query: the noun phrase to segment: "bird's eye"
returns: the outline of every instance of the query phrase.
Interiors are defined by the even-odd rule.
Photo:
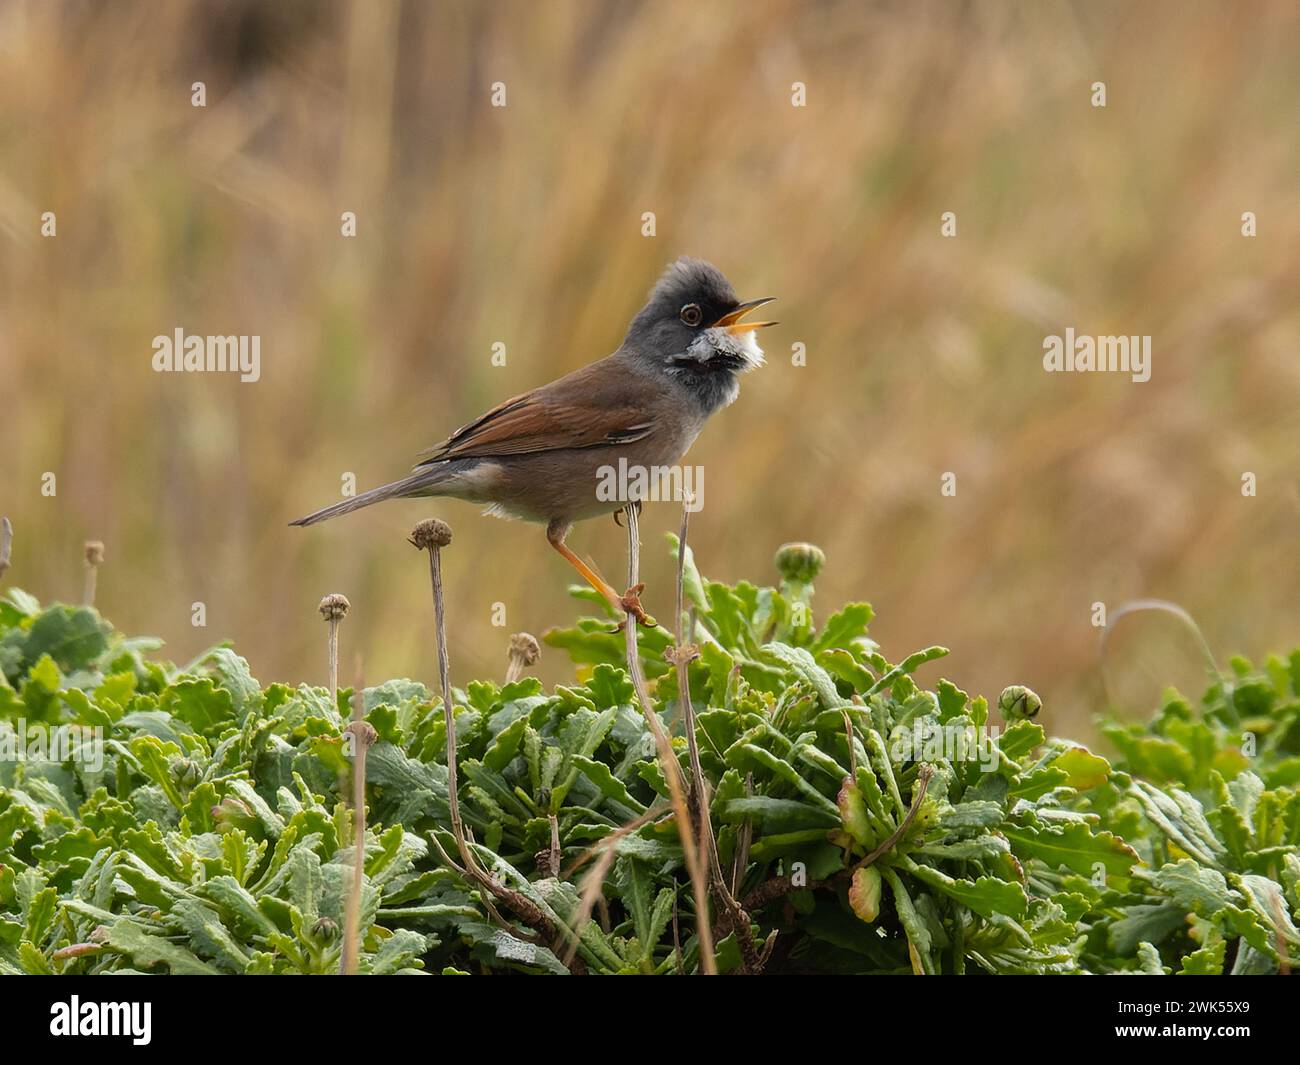
[[[691,327],[696,327],[702,322],[702,310],[697,304],[691,303],[684,306],[680,312],[680,318],[683,323]]]

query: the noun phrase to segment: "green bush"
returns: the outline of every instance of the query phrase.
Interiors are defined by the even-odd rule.
[[[703,580],[687,553],[684,588],[695,618],[689,685],[723,892],[745,910],[736,917],[715,888],[710,906],[720,971],[868,973],[1267,973],[1300,963],[1300,936],[1293,922],[1300,874],[1300,653],[1256,671],[1240,660],[1211,686],[1199,711],[1172,695],[1150,726],[1107,725],[1115,763],[1073,742],[1046,738],[1034,693],[1009,687],[995,709],[942,680],[930,691],[913,674],[946,651],[931,647],[891,663],[867,635],[871,607],[853,602],[814,626],[810,606],[820,552],[785,553],[777,588]],[[355,839],[348,797],[350,694],[310,686],[260,685],[234,650],[220,646],[180,669],[149,659],[158,641],[122,637],[89,608],[41,605],[16,589],[0,605],[0,972],[328,973],[339,969]],[[449,822],[445,725],[440,703],[420,682],[393,679],[360,695],[375,738],[366,759],[367,814],[358,965],[362,972],[692,973],[702,969],[697,908],[653,735],[625,668],[623,638],[601,617],[546,636],[575,660],[580,681],[547,693],[536,680],[470,683],[454,692],[460,807],[474,853],[500,890],[486,891],[459,872]],[[667,630],[638,633],[653,703],[688,782],[692,777]]]

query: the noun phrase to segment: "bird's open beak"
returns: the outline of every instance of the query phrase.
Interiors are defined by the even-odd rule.
[[[741,321],[748,312],[774,301],[776,297],[765,297],[742,303],[732,311],[724,315],[714,324],[714,328],[721,328],[731,334],[744,333],[778,324],[774,321],[752,322],[745,322]]]

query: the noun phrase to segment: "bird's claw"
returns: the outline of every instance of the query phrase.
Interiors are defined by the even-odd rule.
[[[634,618],[639,625],[648,628],[658,627],[658,623],[643,608],[638,595],[644,590],[644,583],[639,583],[628,590],[619,598],[617,605],[627,614]],[[618,625],[616,631],[622,631],[628,619],[624,618]]]
[[[625,526],[620,516],[625,512],[621,509],[613,512],[612,516],[615,524],[621,528]],[[632,502],[631,506],[635,509],[636,514],[639,516],[642,510],[642,501],[638,499]]]

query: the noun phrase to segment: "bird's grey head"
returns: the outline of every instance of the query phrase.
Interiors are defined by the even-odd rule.
[[[670,264],[650,293],[648,301],[631,322],[623,346],[631,356],[651,363],[685,386],[709,414],[735,400],[739,390],[737,375],[763,365],[764,358],[753,331],[777,323],[740,321],[750,311],[771,301],[771,297],[741,303],[725,276],[717,268],[701,260],[683,257]]]

